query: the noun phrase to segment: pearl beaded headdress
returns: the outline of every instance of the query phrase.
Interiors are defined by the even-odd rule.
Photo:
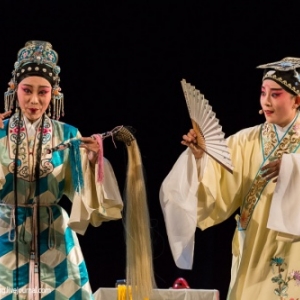
[[[33,40],[26,42],[25,46],[19,50],[17,56],[17,60],[14,65],[13,75],[9,83],[8,90],[4,93],[5,105],[5,111],[13,110],[15,106],[17,84],[25,78],[29,76],[39,76],[43,77],[49,81],[52,87],[52,98],[51,102],[52,108],[52,114],[51,112],[51,108],[49,107],[48,115],[55,119],[59,119],[60,115],[64,115],[63,95],[60,91],[61,89],[59,85],[60,80],[59,76],[60,68],[57,64],[58,60],[58,53],[52,49],[52,45],[48,42],[44,41]]]

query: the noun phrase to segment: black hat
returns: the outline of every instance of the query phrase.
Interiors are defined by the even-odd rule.
[[[292,57],[287,57],[279,61],[262,65],[257,66],[257,68],[266,69],[263,76],[263,80],[268,79],[274,80],[276,82],[284,89],[290,93],[294,95],[300,95],[300,76],[298,72],[300,72],[300,58]]]

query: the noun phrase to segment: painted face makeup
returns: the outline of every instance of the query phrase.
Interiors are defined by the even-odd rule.
[[[20,82],[18,86],[17,93],[18,101],[20,108],[25,116],[32,122],[38,120],[44,113],[47,109],[51,100],[51,93],[52,89],[51,85],[45,78],[37,76],[32,76],[25,78]]]
[[[299,101],[297,97],[289,93],[285,90],[278,84],[274,80],[267,79],[263,81],[261,89],[260,103],[265,116],[267,122],[275,124],[284,127],[290,123],[294,118],[296,114],[298,105],[297,101]]]

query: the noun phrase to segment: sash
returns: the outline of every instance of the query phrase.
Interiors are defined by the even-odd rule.
[[[262,193],[269,181],[263,176],[263,171],[260,171],[262,167],[270,162],[281,158],[283,154],[287,154],[296,152],[299,147],[300,143],[300,123],[299,112],[295,119],[286,132],[283,137],[279,140],[276,130],[275,125],[266,122],[262,125],[260,134],[262,149],[263,161],[251,185],[251,186],[244,199],[240,214],[240,218],[238,222],[238,230],[246,230],[256,205],[259,200]]]

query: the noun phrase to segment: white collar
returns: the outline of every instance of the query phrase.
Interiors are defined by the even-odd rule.
[[[290,126],[294,121],[297,116],[297,114],[292,121],[288,124],[286,126],[282,127],[276,124],[274,124],[276,128],[276,130],[282,132],[286,132]]]
[[[24,122],[27,130],[27,134],[30,136],[35,135],[37,129],[40,123],[41,119],[41,117],[37,120],[33,122],[32,121],[31,123],[25,115],[23,115]]]
[[[274,124],[276,129],[276,131],[278,135],[279,139],[281,139],[290,127],[291,125],[294,121],[298,115],[297,113],[295,117],[289,124],[285,125],[287,126],[282,127],[276,124]]]

